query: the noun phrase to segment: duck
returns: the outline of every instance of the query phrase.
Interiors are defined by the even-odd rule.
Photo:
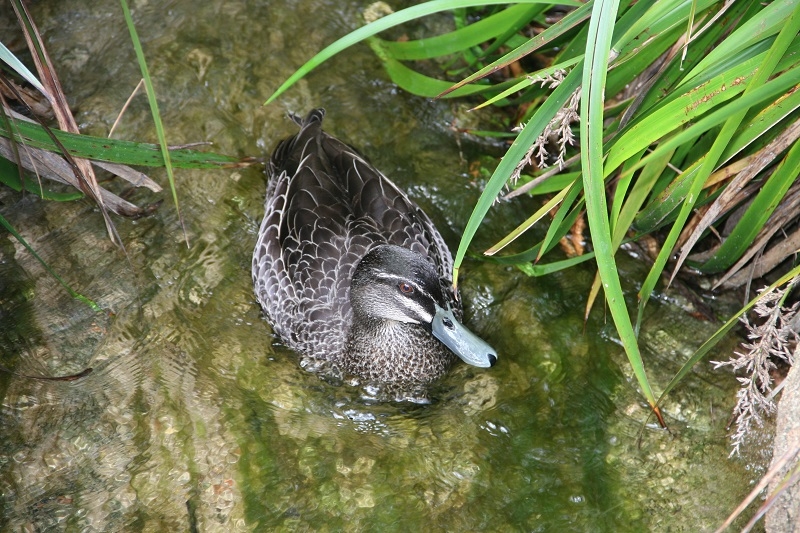
[[[265,317],[282,344],[301,355],[301,366],[313,370],[324,368],[333,375],[373,384],[426,385],[445,375],[458,358],[475,367],[488,368],[497,363],[497,351],[463,325],[461,301],[457,297],[449,276],[454,262],[445,241],[427,214],[404,192],[355,149],[322,130],[325,109],[310,110],[305,118],[289,115],[299,128],[299,133],[280,142],[268,161],[265,209],[252,259],[252,276],[255,295]]]

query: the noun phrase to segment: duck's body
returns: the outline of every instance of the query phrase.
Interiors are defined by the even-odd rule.
[[[343,373],[359,376],[371,382],[430,383],[445,373],[455,359],[452,351],[434,336],[437,328],[450,327],[460,308],[448,285],[453,260],[442,238],[427,215],[398,188],[352,148],[322,131],[321,125],[324,111],[318,108],[301,121],[299,134],[280,143],[270,159],[265,215],[254,252],[252,270],[256,296],[274,330],[286,345],[302,354],[309,363],[324,362]],[[497,358],[485,342],[478,350],[488,366]],[[462,326],[456,322],[451,334],[460,336]]]

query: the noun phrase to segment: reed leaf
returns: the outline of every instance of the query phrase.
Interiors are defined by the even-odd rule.
[[[54,277],[73,298],[82,302],[87,305],[95,312],[101,312],[102,308],[92,300],[74,290],[40,257],[30,245],[1,214],[0,217],[0,225],[4,227],[10,234],[22,244],[45,269],[50,275]]]
[[[472,48],[510,32],[515,32],[520,29],[548,6],[540,4],[536,5],[519,4],[515,5],[468,25],[438,36],[423,39],[404,41],[382,41],[383,48],[388,56],[399,61],[429,59],[460,53],[465,50]]]
[[[44,95],[51,101],[52,97],[33,73],[0,41],[0,60],[7,64],[10,68]]]
[[[451,83],[421,74],[408,67],[390,55],[385,46],[387,42],[373,37],[368,39],[370,46],[381,61],[387,73],[395,84],[404,90],[417,95],[432,98],[437,96],[444,90],[450,87]],[[495,94],[501,91],[504,87],[490,86],[468,85],[448,95],[450,97],[461,97],[479,93]]]
[[[507,4],[509,0],[433,0],[395,12],[368,24],[354,31],[339,39],[314,56],[291,75],[267,100],[264,105],[268,105],[289,88],[318,66],[345,49],[381,32],[407,22],[429,15],[458,8]],[[551,4],[543,0],[515,0],[515,4]],[[575,0],[564,0],[563,5],[580,5]]]
[[[795,142],[777,170],[770,176],[731,233],[712,256],[697,267],[701,272],[717,272],[727,269],[740,258],[753,241],[777,207],[797,177],[797,172],[800,167],[800,142]]]
[[[777,206],[777,202],[786,192],[796,176],[796,170],[800,161],[800,152],[795,144],[784,164],[772,177],[763,188],[746,215],[748,226],[737,225],[738,233],[734,230],[737,238],[744,237],[748,240],[736,242],[733,234],[722,246],[713,259],[708,261],[704,266],[707,271],[718,271],[728,267],[741,255],[746,247],[740,244],[752,240]],[[798,4],[781,29],[779,34],[766,54],[746,90],[745,94],[771,77],[800,30],[800,4]],[[744,108],[728,120],[712,150],[721,156],[728,143],[748,110]],[[693,241],[683,246],[672,275],[674,277],[688,255],[695,241]],[[716,162],[709,159],[709,165],[703,167],[697,179],[706,179]],[[754,208],[760,210],[755,213]]]
[[[495,170],[486,185],[474,208],[466,225],[454,259],[453,280],[457,286],[458,273],[469,245],[487,212],[515,169],[525,157],[534,141],[543,131],[553,118],[558,110],[564,106],[571,95],[578,86],[581,69],[577,68],[568,74],[562,82],[542,104],[524,126]]]
[[[142,47],[126,0],[120,0],[124,17],[142,74],[151,111],[159,143],[160,150],[162,155],[174,203],[188,249],[189,241],[179,203],[171,159],[162,122],[155,91],[149,72]]]
[[[588,220],[599,272],[605,297],[630,363],[643,394],[652,407],[663,427],[664,423],[646,374],[631,320],[626,307],[614,256],[605,193],[603,161],[603,119],[604,93],[612,36],[619,0],[597,0],[590,20],[582,81],[581,114],[581,158]]]
[[[590,0],[586,3],[581,5],[562,19],[528,41],[492,63],[484,67],[477,72],[454,84],[448,89],[438,96],[442,97],[453,91],[467,84],[473,83],[494,73],[521,59],[569,32],[588,19],[593,8],[594,0]]]
[[[46,200],[57,201],[73,201],[84,197],[83,193],[78,191],[66,192],[55,192],[45,189],[37,180],[21,180],[17,165],[6,159],[0,158],[0,182],[18,192],[24,190],[37,195]]]
[[[130,165],[153,167],[164,167],[165,161],[160,146],[153,144],[111,139],[50,129],[51,134],[58,140],[57,144],[43,126],[26,121],[14,120],[13,129],[0,120],[0,137],[12,139],[21,144],[59,153],[61,144],[73,156],[99,161],[105,161]],[[194,168],[203,169],[233,167],[248,164],[250,161],[242,161],[229,156],[183,148],[169,149],[171,163],[178,168]]]
[[[43,94],[48,98],[57,122],[62,130],[78,133],[79,129],[68,104],[67,99],[37,27],[26,6],[22,0],[12,0],[12,6],[19,22],[37,71],[46,90]],[[68,161],[74,172],[79,188],[93,199],[98,206],[105,223],[109,238],[124,250],[124,246],[119,237],[104,203],[102,194],[91,165],[87,160],[80,158],[73,158],[69,153],[64,153],[64,158]]]

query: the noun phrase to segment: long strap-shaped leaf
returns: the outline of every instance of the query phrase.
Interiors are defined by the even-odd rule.
[[[52,62],[44,46],[39,32],[23,0],[13,0],[12,5],[23,30],[24,35],[41,80],[48,92],[42,93],[47,96],[59,125],[62,130],[78,134],[79,130],[70,110],[62,87],[55,73]],[[73,158],[65,152],[64,156],[72,167],[81,189],[95,200],[104,219],[109,237],[114,242],[124,250],[124,246],[107,211],[93,170],[89,161],[81,158]]]
[[[727,119],[709,152],[705,155],[675,222],[663,245],[661,250],[639,293],[640,298],[637,323],[641,322],[644,308],[670,256],[681,232],[707,179],[711,174],[749,109],[749,107],[743,107],[732,113]],[[797,13],[800,9],[800,2],[795,2],[795,9],[781,32],[740,98],[739,103],[747,100],[749,96],[753,96],[768,85],[767,81],[784,52],[797,34],[800,18]],[[673,278],[688,251],[686,249],[672,274]],[[779,78],[771,81],[772,84],[779,82]]]
[[[273,101],[286,90],[303,77],[328,59],[345,49],[385,30],[409,21],[428,15],[458,8],[516,3],[523,4],[552,3],[546,0],[435,0],[407,8],[379,19],[356,30],[339,39],[321,51],[304,64],[273,93],[264,104],[267,105]],[[561,4],[573,6],[581,6],[579,2],[572,0],[563,0]]]
[[[145,59],[143,50],[126,0],[120,0],[123,13],[131,38],[144,81],[152,116],[156,130],[162,156],[164,161],[173,200],[187,246],[189,248],[189,241],[179,204],[172,165],[170,155],[153,85]]]
[[[12,139],[16,142],[57,153],[60,151],[59,144],[64,146],[71,155],[98,161],[105,161],[131,165],[154,167],[165,166],[163,156],[158,145],[71,133],[52,129],[49,134],[41,125],[25,121],[11,119],[7,122],[0,121],[0,137]],[[183,148],[175,148],[170,151],[170,157],[174,167],[183,168],[221,168],[243,166],[253,163],[249,160],[238,160],[233,157]],[[60,143],[53,142],[53,137]]]
[[[603,165],[603,113],[605,84],[608,67],[611,42],[619,0],[597,0],[590,20],[583,71],[581,103],[581,156],[586,204],[591,236],[601,280],[610,310],[630,363],[645,397],[663,426],[664,422],[647,378],[631,320],[627,310],[615,261],[606,201]]]
[[[382,43],[385,50],[393,58],[397,60],[413,60],[430,59],[451,54],[459,54],[472,47],[478,46],[510,30],[515,31],[525,24],[529,23],[533,16],[546,9],[546,5],[533,6],[521,4],[504,9],[499,12],[450,32],[417,40],[386,41]]]
[[[32,85],[45,96],[50,101],[52,97],[32,72],[0,41],[0,60],[7,64],[8,66]]]
[[[720,196],[709,207],[689,236],[683,250],[688,252],[700,237],[723,212],[738,204],[737,199],[741,196],[743,188],[781,153],[790,145],[791,149],[775,171],[768,177],[739,221],[717,250],[698,268],[703,272],[718,272],[733,265],[756,242],[756,238],[764,228],[767,221],[779,206],[796,179],[800,165],[800,121],[795,121],[763,149],[758,152],[755,161],[743,169],[725,188]],[[752,249],[752,255],[758,252]]]
[[[524,44],[512,50],[490,64],[453,85],[438,97],[442,97],[464,86],[486,77],[502,69],[541,48],[550,42],[572,30],[588,18],[593,7],[593,0],[590,0],[577,9],[569,13],[557,23],[549,27],[529,40]]]
[[[88,305],[93,310],[97,312],[102,311],[102,308],[92,300],[75,291],[40,257],[30,245],[15,229],[5,218],[0,215],[0,226],[4,227],[7,231],[13,235],[40,263],[69,293],[72,297]]]
[[[780,60],[800,31],[800,3],[798,3],[788,19],[744,92],[745,95],[766,82],[774,71]],[[747,112],[746,108],[733,115],[726,123],[712,150],[721,156]],[[697,239],[688,241],[683,248],[677,262],[670,280],[674,277],[678,270],[685,260]],[[712,171],[718,160],[710,161],[707,156],[705,163],[701,169],[698,177],[705,181]],[[783,191],[787,191],[790,183],[787,179]],[[746,241],[751,242],[755,232]],[[727,245],[732,246],[732,242]]]
[[[502,159],[487,183],[472,212],[465,228],[454,259],[453,280],[457,285],[459,269],[467,249],[485,216],[515,168],[525,155],[534,141],[542,132],[555,115],[566,103],[568,99],[578,86],[581,68],[580,64],[572,70],[562,82],[536,111],[520,132]]]

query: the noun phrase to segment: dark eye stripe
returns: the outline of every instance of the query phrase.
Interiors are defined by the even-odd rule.
[[[433,297],[419,285],[401,277],[394,275],[381,272],[376,272],[375,277],[379,279],[390,281],[397,284],[398,289],[405,294],[409,294],[418,293],[428,298],[433,299]],[[411,292],[405,292],[399,287],[402,285],[406,285],[411,288]]]

